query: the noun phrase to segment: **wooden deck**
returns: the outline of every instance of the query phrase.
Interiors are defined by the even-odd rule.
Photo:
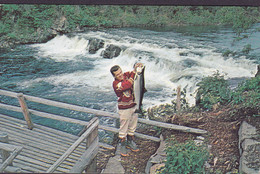
[[[15,145],[24,147],[19,155],[15,158],[13,162],[13,166],[21,168],[21,172],[32,173],[45,173],[59,158],[79,137],[74,135],[59,131],[43,126],[34,124],[34,130],[29,130],[27,126],[26,121],[17,119],[12,117],[0,114],[0,132],[4,132],[8,134],[9,144]],[[72,167],[81,156],[86,148],[87,147],[81,144],[57,169],[55,173],[59,172],[62,173],[68,173]]]

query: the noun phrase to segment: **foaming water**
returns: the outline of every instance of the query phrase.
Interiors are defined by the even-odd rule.
[[[61,35],[63,36],[57,36],[53,39],[44,44],[35,44],[31,46],[39,49],[38,55],[42,57],[46,57],[54,59],[56,61],[63,61],[74,60],[76,56],[81,55],[81,56],[86,54],[87,50],[88,40],[83,39],[76,36],[72,38],[67,37],[66,35]]]
[[[218,48],[213,44],[207,44],[203,40],[198,42],[198,38],[192,39],[189,35],[188,37],[182,36],[173,32],[155,32],[144,30],[139,31],[114,29],[114,30],[91,32],[76,34],[71,38],[65,35],[56,37],[45,44],[36,44],[31,46],[39,50],[38,55],[50,58],[58,62],[61,61],[91,61],[94,66],[92,69],[81,70],[57,75],[53,74],[47,77],[42,77],[24,82],[20,86],[28,86],[41,81],[47,82],[55,86],[63,86],[70,89],[82,88],[90,90],[103,94],[104,97],[113,95],[112,83],[113,79],[109,69],[116,64],[120,65],[123,71],[131,71],[134,63],[138,61],[143,63],[146,67],[145,74],[145,79],[146,87],[148,91],[145,95],[144,100],[144,109],[154,105],[172,101],[174,91],[179,85],[187,90],[187,99],[191,105],[194,104],[194,97],[190,96],[195,92],[197,83],[204,77],[209,76],[218,71],[220,73],[225,75],[225,78],[231,78],[252,77],[256,71],[254,61],[248,59],[242,56],[238,58],[230,57],[223,57],[221,53],[216,51]],[[118,57],[111,59],[106,59],[102,58],[101,53],[109,44],[113,44],[122,48],[122,51]],[[88,54],[89,39],[94,38],[104,40],[105,46],[95,54]]]

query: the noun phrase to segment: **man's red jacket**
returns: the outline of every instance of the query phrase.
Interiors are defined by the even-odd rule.
[[[113,88],[118,98],[118,108],[121,109],[126,109],[131,108],[137,104],[135,102],[134,104],[133,87],[132,83],[127,79],[131,79],[133,81],[135,74],[133,71],[131,72],[126,72],[122,75],[124,76],[123,80],[120,81],[116,79],[113,82]]]

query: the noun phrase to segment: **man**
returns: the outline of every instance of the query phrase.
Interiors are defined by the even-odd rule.
[[[139,149],[135,143],[134,140],[134,133],[137,127],[138,115],[139,114],[135,113],[136,108],[136,104],[134,101],[133,90],[133,86],[136,69],[138,66],[142,66],[142,63],[136,63],[134,66],[134,70],[130,72],[127,72],[123,73],[121,68],[117,65],[113,66],[110,70],[111,74],[116,78],[113,82],[113,88],[118,98],[118,107],[119,111],[118,111],[120,118],[120,122],[119,137],[121,141],[121,155],[124,156],[129,156],[129,155],[126,148],[130,148],[131,150],[135,152],[139,151]]]

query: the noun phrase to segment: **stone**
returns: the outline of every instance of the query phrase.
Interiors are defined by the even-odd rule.
[[[165,153],[166,143],[164,139],[163,141],[163,137],[164,136],[160,135],[160,145],[156,152],[150,157],[148,161],[146,166],[145,171],[146,174],[150,173],[151,168],[156,164],[162,164],[165,160],[166,162],[166,151]]]
[[[103,50],[101,54],[103,58],[106,58],[111,59],[115,57],[118,57],[120,54],[122,49],[120,47],[110,44],[112,45],[108,45],[108,46],[104,51]]]
[[[250,139],[246,139],[242,144],[243,152],[240,159],[240,168],[239,168],[241,173],[252,174],[260,172],[260,142],[259,142],[255,140]]]
[[[90,54],[94,54],[100,49],[104,47],[104,41],[100,39],[91,39],[89,42],[89,52]]]
[[[197,136],[196,138],[197,140],[201,140],[204,141],[206,139],[202,136]]]
[[[122,165],[121,164],[121,157],[118,155],[115,156],[110,158],[106,166],[106,168],[100,173],[125,173],[125,171]]]
[[[205,143],[201,140],[194,140],[195,144],[198,146],[204,145],[202,144]]]
[[[158,170],[159,170],[166,165],[163,163],[161,164],[157,164],[153,165],[150,169],[150,174],[156,174]]]
[[[251,139],[256,137],[257,135],[257,133],[256,128],[249,124],[245,121],[243,121],[239,129],[239,133],[238,131],[239,137],[239,146],[240,154],[242,153],[241,146],[241,145],[245,139]]]
[[[260,172],[260,142],[256,140],[257,138],[257,132],[256,128],[244,121],[241,125],[239,131],[239,144],[240,158],[239,169],[239,173],[250,174],[259,174]]]

